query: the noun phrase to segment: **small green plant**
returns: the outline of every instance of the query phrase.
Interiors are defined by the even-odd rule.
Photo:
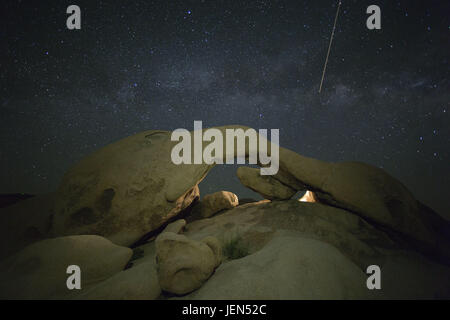
[[[240,236],[236,236],[226,241],[225,242],[223,246],[223,255],[226,257],[231,260],[236,259],[238,259],[246,256],[249,255],[249,250],[248,246],[244,243],[243,239]]]

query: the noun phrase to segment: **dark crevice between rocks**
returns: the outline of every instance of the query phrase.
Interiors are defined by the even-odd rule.
[[[371,225],[385,233],[392,241],[404,249],[418,252],[432,260],[438,263],[450,266],[450,222],[445,219],[428,207],[418,201],[420,212],[431,223],[426,223],[426,221],[422,221],[427,227],[435,232],[439,239],[444,241],[440,244],[433,244],[425,243],[390,227],[382,224],[368,217],[361,214],[355,210],[344,205],[336,201],[331,194],[320,189],[305,184],[306,188],[315,194],[319,201],[318,202],[329,206],[345,210],[356,215]],[[392,203],[392,211],[394,212],[399,205],[398,203]]]
[[[177,294],[173,293],[163,290],[162,290],[160,295],[158,299],[159,300],[167,300],[171,298],[177,298],[182,297],[191,293],[181,294]]]
[[[450,250],[445,251],[440,248],[423,242],[392,228],[391,227],[380,223],[368,217],[363,215],[357,211],[336,201],[331,194],[320,189],[307,186],[309,190],[316,194],[319,203],[347,211],[357,216],[379,230],[385,233],[391,240],[402,248],[420,253],[436,262],[450,266]],[[442,246],[449,248],[450,246],[450,224],[448,223],[436,223],[427,226],[436,231],[443,239],[447,240]],[[420,211],[439,220],[440,216],[432,210],[419,202]],[[445,220],[442,217],[441,220]]]
[[[331,201],[319,198],[319,200],[322,200],[322,204],[328,205],[336,208],[345,210],[360,217],[360,218],[384,233],[395,243],[401,248],[411,251],[418,252],[428,258],[440,264],[450,266],[450,223],[441,217],[431,209],[418,201],[421,213],[422,213],[435,217],[436,221],[432,225],[428,225],[428,227],[436,232],[443,241],[441,244],[431,244],[420,241],[389,226],[380,223],[360,213],[337,202],[331,197]]]
[[[193,206],[195,206],[199,201],[199,197],[197,196],[189,205],[189,206],[182,210],[180,213],[173,217],[167,220],[166,222],[156,229],[147,233],[129,247],[133,249],[146,243],[151,239],[155,237],[159,234],[165,229],[167,225],[179,219],[183,219],[190,215],[192,211]]]
[[[133,265],[133,261],[137,260],[143,257],[144,257],[144,250],[141,248],[138,247],[133,249],[133,252],[132,256],[127,264],[125,265],[124,270],[126,270],[132,267]]]
[[[258,202],[259,201],[252,198],[241,198],[243,199],[239,199],[239,203],[238,206],[244,205],[245,204]]]

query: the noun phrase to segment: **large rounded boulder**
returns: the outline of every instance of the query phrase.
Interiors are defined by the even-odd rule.
[[[71,295],[77,294],[80,290],[69,290],[66,283],[69,279],[68,266],[79,266],[81,290],[102,281],[122,271],[132,256],[132,250],[128,248],[119,246],[102,237],[93,235],[77,235],[43,240],[30,245],[0,263],[0,298],[7,299],[58,299],[67,298]]]
[[[210,194],[203,197],[203,198],[196,209],[200,214],[204,218],[210,217],[221,211],[229,209],[236,207],[239,203],[237,195],[231,192],[227,191],[221,191]]]
[[[94,234],[103,236],[120,245],[130,245],[147,233],[160,227],[190,205],[199,195],[198,184],[206,174],[210,167],[209,165],[175,165],[170,158],[172,147],[176,144],[170,140],[170,132],[160,131],[146,131],[108,145],[83,159],[66,173],[58,189],[55,206],[54,231],[55,235]]]
[[[221,246],[218,240],[213,237],[207,237],[201,241],[192,240],[183,235],[176,234],[171,232],[163,232],[156,240],[156,258],[159,282],[162,289],[168,292],[180,295],[188,293],[198,288],[210,277],[214,270],[221,263]]]

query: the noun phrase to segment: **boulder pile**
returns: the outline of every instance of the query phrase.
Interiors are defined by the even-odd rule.
[[[242,166],[237,169],[237,176],[243,185],[260,194],[266,200],[258,201],[239,200],[237,195],[229,191],[219,191],[200,198],[199,184],[214,164],[173,164],[170,155],[175,142],[170,140],[170,132],[153,130],[139,133],[106,146],[83,159],[65,173],[58,189],[54,193],[30,198],[0,209],[0,298],[7,299],[361,299],[450,298],[450,225],[448,221],[415,199],[404,185],[382,169],[360,162],[328,162],[306,157],[285,148],[279,147],[279,172],[271,176],[260,175],[260,169]],[[380,266],[383,281],[380,291],[367,288],[367,267]],[[80,271],[81,287],[71,288],[68,279],[76,276],[77,267]],[[306,192],[299,200],[292,197],[299,191]],[[217,127],[222,132],[230,127]]]

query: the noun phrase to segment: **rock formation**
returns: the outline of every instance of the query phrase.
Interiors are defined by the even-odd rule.
[[[124,139],[109,145],[83,159],[65,174],[59,188],[55,208],[54,232],[58,235],[77,234],[96,234],[101,235],[120,245],[130,245],[147,233],[158,228],[185,208],[199,195],[197,185],[209,170],[209,166],[199,165],[174,165],[169,156],[174,143],[170,139],[170,133],[161,131],[146,131]]]
[[[88,286],[100,282],[123,270],[132,255],[131,249],[115,245],[108,240],[99,236],[89,235],[80,235],[54,238],[40,241],[30,245],[0,263],[0,299],[59,299],[69,296],[72,292],[67,288],[66,281],[68,277],[67,270],[68,266],[75,265],[82,270],[82,286]]]
[[[359,299],[368,298],[370,294],[365,285],[366,277],[365,273],[345,257],[334,247],[323,242],[299,236],[294,233],[289,235],[277,235],[259,251],[242,259],[234,260],[220,267],[209,281],[197,291],[183,298],[188,299],[229,299],[260,300],[277,299],[287,300],[298,299]]]
[[[79,299],[166,299],[175,294],[184,298],[207,299],[293,299],[331,298],[335,299],[370,298],[450,298],[450,223],[415,199],[405,186],[382,169],[358,162],[327,162],[302,156],[290,150],[279,147],[279,172],[272,176],[262,176],[257,168],[239,167],[237,176],[244,185],[262,195],[266,200],[238,205],[237,196],[231,192],[222,191],[205,197],[193,207],[200,194],[198,185],[213,166],[209,164],[173,164],[170,155],[175,142],[170,141],[170,132],[153,130],[140,133],[113,143],[84,158],[65,174],[56,192],[24,200],[0,210],[0,298]],[[369,292],[365,286],[366,268],[370,265],[379,265],[383,271],[383,290]],[[83,285],[81,290],[68,292],[66,285],[66,267],[73,264],[79,265],[83,271]],[[298,191],[308,191],[302,201],[290,200]],[[239,126],[217,127],[223,132],[228,128],[248,128]],[[224,257],[225,253],[237,251],[238,255]],[[235,150],[224,150],[223,159]],[[198,217],[185,216],[191,209]]]
[[[53,210],[55,194],[44,194],[21,201],[5,208],[0,209],[0,261],[5,257],[24,248],[26,246],[37,241],[45,239],[52,236],[52,229],[54,214]]]
[[[94,286],[78,295],[74,296],[74,299],[89,300],[153,300],[159,297],[161,293],[161,290],[158,279],[155,264],[150,262],[146,262],[126,270],[120,272],[95,286]]]
[[[179,219],[167,225],[163,232],[170,232],[175,233],[177,234],[182,232],[186,225],[186,220],[182,219]]]
[[[247,167],[239,167],[237,171],[237,175],[241,183],[245,186],[262,195],[265,199],[276,200],[286,200],[291,198],[296,192],[296,190],[284,184],[278,180],[269,175],[265,176],[260,175],[259,169]]]
[[[156,257],[159,282],[163,290],[176,294],[186,294],[200,287],[210,276],[221,260],[220,244],[213,237],[209,237],[200,241],[192,240],[183,235],[179,235],[171,232],[163,232],[156,240]]]
[[[205,195],[199,203],[194,209],[194,214],[198,214],[201,218],[206,218],[210,217],[219,212],[223,210],[230,209],[236,207],[239,203],[238,197],[234,193],[227,191],[220,191],[212,194]]]

